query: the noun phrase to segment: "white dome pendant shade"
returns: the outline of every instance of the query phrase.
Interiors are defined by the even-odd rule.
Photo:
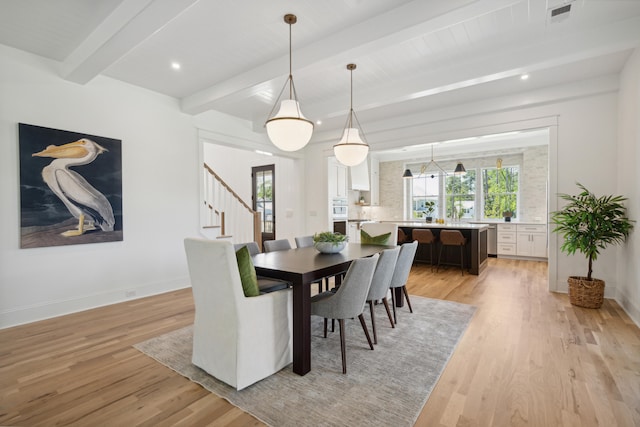
[[[338,144],[334,146],[334,154],[339,162],[346,166],[354,166],[363,162],[368,155],[369,147],[366,143],[362,141],[359,135],[359,130],[356,128],[346,128],[341,139]]]
[[[286,151],[295,151],[301,149],[307,145],[311,138],[314,126],[312,121],[305,118],[300,109],[293,80],[292,71],[291,26],[297,22],[297,17],[291,13],[284,16],[284,20],[289,26],[289,75],[285,83],[265,124],[268,137],[275,146],[281,150]],[[287,86],[289,87],[289,99],[282,100],[279,111],[274,115],[272,115],[283,93]]]
[[[301,149],[310,141],[313,131],[314,126],[312,122],[304,117],[299,108],[299,104],[296,100],[290,99],[281,101],[280,108],[276,115],[266,121],[266,126],[268,137],[277,148],[284,151],[295,151]]]
[[[348,64],[347,67],[351,74],[351,102],[350,109],[343,133],[342,139],[334,147],[334,154],[339,162],[346,166],[354,166],[363,162],[367,157],[369,150],[369,146],[360,136],[362,128],[353,109],[353,71],[357,66],[354,64]],[[354,126],[353,118],[358,126]],[[362,135],[364,138],[364,131]]]

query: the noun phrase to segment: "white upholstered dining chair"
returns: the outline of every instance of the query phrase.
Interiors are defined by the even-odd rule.
[[[394,223],[374,222],[361,223],[361,243],[366,243],[365,236],[362,232],[363,231],[369,236],[375,240],[378,240],[377,244],[390,245],[397,245],[398,231],[398,225]],[[390,233],[388,238],[383,242],[375,238],[386,234]]]
[[[195,313],[192,362],[216,378],[239,390],[275,373],[292,362],[292,293],[290,289],[245,298],[233,244],[229,242],[187,238],[184,242],[195,305]]]

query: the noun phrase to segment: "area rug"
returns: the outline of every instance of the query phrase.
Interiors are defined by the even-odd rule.
[[[452,302],[411,296],[414,314],[410,314],[406,306],[398,310],[398,325],[392,330],[383,305],[375,306],[378,341],[374,351],[370,350],[358,319],[347,321],[347,375],[342,374],[339,332],[329,333],[327,339],[323,338],[321,317],[312,317],[312,371],[303,377],[294,374],[290,365],[279,372],[241,391],[237,391],[211,376],[191,363],[192,345],[192,326],[186,327],[135,345],[134,347],[271,426],[412,426],[417,418],[475,312],[475,307]],[[371,333],[371,325],[367,307],[365,317]]]

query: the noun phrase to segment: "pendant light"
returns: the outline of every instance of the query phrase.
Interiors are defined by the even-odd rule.
[[[359,137],[361,132],[364,138],[361,126],[353,109],[353,70],[356,69],[356,64],[348,64],[347,67],[351,74],[351,82],[350,109],[343,133],[342,139],[334,147],[334,153],[338,161],[344,165],[349,166],[354,166],[360,164],[366,159],[369,149],[369,145]],[[354,126],[353,118],[357,126]]]
[[[291,26],[297,22],[297,17],[291,13],[284,16],[284,20],[289,26],[289,75],[273,107],[265,124],[268,136],[272,143],[278,148],[284,151],[295,151],[303,148],[310,140],[314,127],[313,122],[304,117],[300,109],[293,80],[292,69]],[[282,100],[279,111],[274,115],[272,115],[283,93],[287,86],[289,87],[289,99]]]
[[[466,172],[466,170],[463,165],[462,162],[458,162],[454,172],[455,175],[464,175]]]
[[[421,165],[419,176],[427,175],[427,170],[433,166],[438,169],[438,170],[431,174],[431,178],[435,178],[437,176],[433,173],[442,174],[445,178],[448,174],[434,159],[434,145],[437,143],[431,143],[431,158],[429,162]],[[405,170],[402,176],[404,178],[413,178],[413,174],[410,169],[405,169]]]

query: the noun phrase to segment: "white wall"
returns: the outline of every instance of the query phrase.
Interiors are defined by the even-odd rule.
[[[182,241],[185,236],[198,235],[198,144],[192,117],[181,114],[176,100],[99,76],[85,86],[64,81],[57,76],[53,63],[1,46],[0,56],[0,205],[0,328],[121,301],[133,292],[137,298],[189,285]],[[19,249],[20,222],[18,154],[18,126],[19,122],[122,139],[124,241],[118,242],[26,249]]]
[[[640,265],[638,261],[640,257],[640,177],[638,170],[640,163],[640,49],[636,49],[628,61],[621,75],[619,106],[619,143],[617,155],[618,165],[618,193],[630,199],[626,202],[628,216],[637,222],[626,244],[620,247],[618,251],[618,269],[620,273],[619,284],[616,294],[616,298],[634,320],[636,324],[640,324]]]

